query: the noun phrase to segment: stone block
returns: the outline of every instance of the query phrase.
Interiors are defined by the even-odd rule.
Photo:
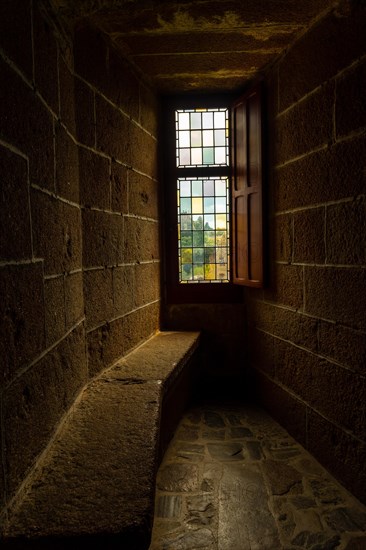
[[[343,430],[314,411],[309,411],[307,431],[308,431],[308,449],[322,465],[357,497],[363,502],[366,502],[366,443]]]
[[[120,318],[97,328],[87,333],[88,359],[88,367],[89,377],[92,378],[114,363],[118,359],[123,356],[125,352],[124,331],[124,318]]]
[[[365,311],[366,309],[366,296],[365,292],[366,278],[365,270],[356,268],[316,267],[305,267],[305,278],[306,312],[314,316],[344,324],[354,328],[365,329],[366,325]]]
[[[1,213],[0,222],[0,257],[1,261],[12,260],[18,260],[30,258],[32,254],[29,199],[28,180],[28,170],[27,161],[4,147],[0,146],[0,182],[1,186],[0,203],[0,209]]]
[[[275,302],[297,309],[303,308],[303,270],[302,266],[278,264],[273,264],[272,266],[268,288],[264,290],[264,295],[267,300]]]
[[[150,133],[157,138],[158,128],[158,122],[159,106],[157,98],[155,92],[143,84],[141,84],[139,89],[140,93],[140,119],[139,121],[142,127]]]
[[[124,241],[124,220],[122,216],[105,212],[90,210],[83,210],[82,214],[83,230],[83,263],[84,267],[112,266],[122,262],[124,255],[124,249],[123,245]]]
[[[33,75],[32,44],[32,21],[31,0],[3,0],[0,5],[0,26],[1,46],[6,54],[20,69],[31,82]],[[14,38],[21,37],[21,40]]]
[[[361,56],[366,50],[365,42],[363,38],[366,33],[366,20],[364,7],[359,3],[348,4],[350,12],[343,14],[333,11],[322,21],[318,24],[313,26],[289,51],[281,61],[279,69],[280,105],[280,110],[285,109],[309,92],[330,79]]]
[[[111,184],[110,179],[110,160],[82,147],[79,147],[79,170],[80,192],[80,200],[83,205],[89,207],[95,207],[101,209],[110,209]]]
[[[300,263],[324,263],[325,259],[325,208],[315,208],[293,214],[294,226],[294,244],[293,261]]]
[[[9,382],[20,367],[25,367],[41,353],[45,346],[45,321],[43,287],[43,266],[41,262],[30,264],[3,266],[0,271],[2,299],[0,303],[0,330],[2,337],[0,341],[1,371],[1,386]]]
[[[364,437],[364,420],[366,412],[366,383],[362,377],[324,359],[279,340],[275,345],[275,365],[276,379],[285,387],[313,408],[330,420],[347,429],[358,437]],[[353,408],[349,407],[349,402],[353,402]]]
[[[49,347],[62,338],[65,332],[65,303],[64,280],[63,274],[59,277],[45,280],[44,285],[45,315],[46,347]]]
[[[157,178],[157,141],[138,126],[134,124],[131,124],[130,132],[131,148],[131,164],[133,168],[153,178]]]
[[[336,135],[338,137],[347,135],[352,132],[359,130],[366,126],[366,109],[362,91],[366,86],[366,63],[364,62],[353,67],[348,71],[342,74],[336,82],[336,109],[335,113]]]
[[[273,334],[278,336],[295,344],[313,351],[317,351],[317,346],[318,320],[301,314],[301,313],[291,310],[279,307],[274,307],[273,328]]]
[[[84,327],[80,326],[55,348],[21,376],[8,388],[4,396],[4,435],[6,446],[6,463],[8,483],[9,497],[14,494],[19,484],[32,466],[38,455],[44,449],[60,420],[73,401],[86,380],[86,369],[84,335]]]
[[[325,145],[331,140],[333,128],[334,83],[331,82],[309,96],[301,102],[297,104],[277,118],[277,134],[275,144],[275,156],[276,164],[280,164],[299,156],[309,153],[315,149]]]
[[[44,259],[45,275],[62,273],[66,271],[70,271],[81,268],[81,233],[80,210],[76,207],[67,204],[37,190],[31,190],[31,206],[33,230],[33,237],[34,253],[36,257]]]
[[[366,339],[365,332],[357,331],[341,325],[324,321],[320,321],[319,328],[319,352],[324,355],[363,375],[366,373]]]
[[[158,192],[158,183],[134,171],[129,171],[128,175],[129,205],[129,213],[139,216],[150,218],[157,220],[158,218],[158,207],[159,203]]]
[[[71,62],[66,62],[61,54],[59,57],[59,76],[60,98],[60,117],[61,121],[66,127],[69,132],[76,138],[76,129],[75,88],[75,80],[70,68]]]
[[[76,132],[77,138],[79,142],[90,147],[95,147],[96,139],[95,103],[94,91],[83,82],[77,78],[75,78],[74,86],[75,88],[75,110]]]
[[[79,172],[78,149],[76,144],[63,128],[61,125],[57,125],[55,129],[56,143],[56,194],[75,203],[79,203]]]
[[[125,164],[130,164],[131,156],[131,126],[133,126],[128,117],[115,107],[109,103],[101,96],[97,94],[96,99],[96,139],[97,149]],[[145,157],[146,155],[145,151],[143,148]]]
[[[65,306],[66,328],[67,331],[84,316],[84,306],[83,281],[82,272],[76,272],[78,273],[66,274],[64,279],[65,293]]]
[[[278,261],[283,261],[291,264],[292,259],[293,249],[293,221],[292,214],[284,214],[273,218],[274,232],[274,259]]]
[[[280,168],[275,171],[274,192],[274,206],[276,211],[284,210],[338,200],[344,198],[356,196],[363,193],[366,187],[366,172],[363,160],[366,156],[366,138],[363,136],[338,143],[326,150],[314,153]]]
[[[134,311],[124,317],[123,337],[124,339],[124,352],[126,353],[135,347],[157,331],[159,328],[160,303],[154,303]]]
[[[111,170],[111,206],[112,210],[117,212],[124,213],[128,213],[129,206],[128,203],[129,200],[128,195],[128,171],[127,167],[112,161]]]
[[[112,47],[109,51],[108,64],[108,78],[102,82],[102,87],[98,88],[116,105],[133,120],[138,121],[140,109],[139,104],[140,91],[139,82],[137,77],[128,61],[120,56]]]
[[[110,320],[113,316],[113,300],[112,277],[112,269],[97,269],[99,270],[84,271],[84,299],[86,322],[86,328],[89,330]]]
[[[298,399],[284,388],[280,386],[258,370],[255,374],[256,388],[256,393],[261,404],[271,415],[275,419],[300,443],[304,445],[306,441],[306,404]]]
[[[0,107],[1,135],[2,139],[12,144],[29,157],[30,182],[53,191],[54,187],[54,151],[53,128],[53,119],[51,114],[33,90],[0,58],[0,80],[3,84],[0,89]]]
[[[113,269],[113,292],[114,314],[115,317],[121,316],[132,311],[135,306],[135,266],[121,266]]]
[[[364,196],[352,201],[334,205],[327,206],[326,242],[327,250],[327,262],[331,264],[341,264],[362,265],[366,265],[366,201]]]
[[[131,217],[125,217],[124,240],[124,259],[126,263],[132,263],[159,259],[160,252],[159,231],[158,223],[142,219]]]
[[[36,88],[53,112],[58,115],[59,111],[58,69],[58,56],[57,45],[54,33],[49,24],[40,12],[38,3],[33,5],[33,26],[34,48],[34,74]]]
[[[135,280],[134,299],[135,307],[140,307],[148,303],[158,300],[160,297],[160,263],[149,263],[147,264],[138,264],[135,268]]]

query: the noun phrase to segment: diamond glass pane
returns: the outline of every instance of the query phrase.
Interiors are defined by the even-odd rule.
[[[204,282],[208,283],[229,282],[229,182],[227,177],[213,177],[209,178],[189,177],[177,179],[178,202],[179,206],[177,210],[178,234],[179,279],[180,283],[195,283]]]
[[[228,109],[224,108],[218,109],[203,109],[179,110],[175,111],[176,136],[176,161],[177,167],[229,166],[228,127]]]

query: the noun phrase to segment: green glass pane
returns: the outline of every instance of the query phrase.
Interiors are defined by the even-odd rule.
[[[204,231],[204,244],[205,248],[206,246],[210,247],[215,246],[215,231]]]
[[[191,247],[193,243],[193,240],[192,231],[181,231],[180,246],[183,247]]]
[[[190,113],[191,130],[192,129],[201,129],[201,113],[197,113],[193,112],[194,113]]]
[[[192,183],[192,196],[202,196],[202,180],[193,180]]]
[[[193,263],[203,263],[204,261],[204,248],[194,248],[193,251]]]
[[[215,138],[215,146],[225,146],[226,144],[226,133],[224,129],[222,130],[215,130],[214,134]]]
[[[204,249],[205,255],[205,263],[215,263],[215,250],[217,250],[213,247],[207,247]]]
[[[193,265],[193,278],[196,280],[203,280],[204,278],[204,267],[201,263],[200,265]]]
[[[182,248],[181,251],[181,259],[182,263],[186,264],[188,263],[192,263],[192,248]]]
[[[182,267],[182,271],[181,276],[182,274],[182,280],[191,280],[192,278],[192,265],[190,264],[183,264]]]
[[[216,238],[217,246],[226,246],[227,244],[227,235],[226,231],[216,231]]]
[[[192,218],[193,219],[192,224],[192,228],[195,230],[202,230],[203,228],[203,216],[201,215],[193,215]]]
[[[213,164],[214,160],[214,149],[212,148],[204,147],[203,150],[203,163],[206,164]]]
[[[191,213],[191,199],[189,198],[181,198],[180,209],[181,207],[181,213],[183,214],[187,213]]]
[[[193,231],[193,246],[196,247],[202,247],[204,244],[204,232],[202,231]]]
[[[192,217],[189,215],[182,215],[181,218],[181,227],[182,231],[185,230],[191,230],[192,228]]]

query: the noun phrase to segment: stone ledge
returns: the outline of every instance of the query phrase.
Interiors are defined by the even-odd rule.
[[[60,436],[51,448],[44,462],[25,493],[23,499],[11,513],[3,541],[4,548],[31,548],[56,550],[78,548],[84,542],[93,548],[125,548],[142,550],[149,547],[153,518],[156,473],[163,450],[161,440],[168,441],[172,433],[161,434],[161,430],[173,430],[185,406],[179,394],[182,377],[193,365],[193,356],[198,347],[199,333],[160,332],[91,382],[85,390]],[[175,416],[175,423],[165,421],[164,416]],[[179,403],[176,412],[172,410],[171,402]]]

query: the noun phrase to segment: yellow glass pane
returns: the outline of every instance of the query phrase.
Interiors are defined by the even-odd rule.
[[[206,264],[205,267],[205,279],[207,280],[211,280],[215,279],[215,264]]]
[[[203,206],[202,199],[201,197],[193,197],[192,200],[192,212],[193,214],[197,214],[202,213]]]
[[[222,230],[226,229],[226,214],[216,214],[215,219],[216,217],[216,229],[218,230]]]
[[[192,263],[192,254],[193,252],[191,248],[182,248],[181,251],[181,259],[182,263]]]

